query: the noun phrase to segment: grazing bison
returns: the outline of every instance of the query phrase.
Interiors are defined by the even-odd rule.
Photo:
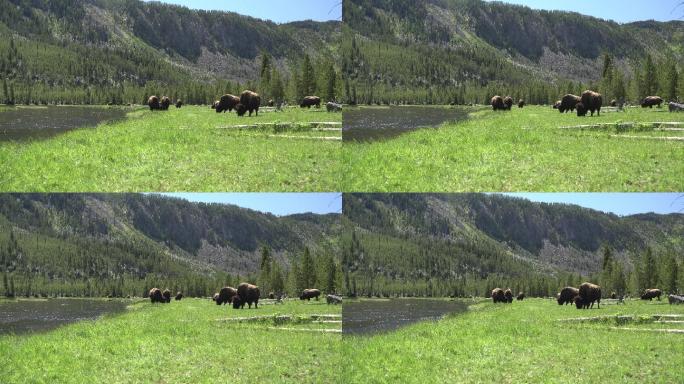
[[[269,99],[267,103],[268,107],[274,107],[275,105],[275,101],[273,99]]]
[[[165,303],[170,303],[171,299],[171,291],[167,289],[165,289],[162,294],[163,298]]]
[[[684,104],[679,104],[674,102],[670,102],[668,105],[669,112],[684,112]]]
[[[684,296],[680,296],[672,294],[668,295],[668,300],[669,304],[684,304]]]
[[[505,110],[505,108],[504,99],[500,96],[496,96],[492,97],[491,102],[490,102],[492,107],[494,111],[501,110]]]
[[[236,289],[232,287],[224,287],[219,291],[218,296],[215,301],[217,305],[223,305],[227,303],[231,303],[236,295],[237,295],[237,289]]]
[[[511,290],[509,289],[507,289],[504,293],[505,298],[507,303],[512,303],[513,299],[513,295]]]
[[[506,302],[506,298],[504,292],[501,288],[494,288],[491,293],[491,297],[493,301],[493,303],[500,303],[498,302],[504,303]]]
[[[270,293],[269,291],[268,298],[270,299],[274,299],[276,298],[275,293],[271,291]]]
[[[177,109],[182,107],[183,105],[183,101],[180,99],[179,98],[176,102],[175,106]]]
[[[553,109],[559,109],[559,108],[561,105],[561,100],[557,100],[553,105]]]
[[[215,293],[212,298],[212,301],[217,302],[217,301],[219,298],[219,293]]]
[[[160,102],[158,97],[156,96],[150,96],[148,99],[148,105],[151,111],[154,110],[159,110],[160,108]]]
[[[512,97],[508,96],[506,96],[503,100],[504,105],[506,110],[511,110],[513,104],[513,100]]]
[[[648,96],[641,101],[641,107],[644,108],[649,107],[647,108],[651,108],[654,106],[658,106],[656,107],[660,108],[662,103],[663,103],[663,99],[661,97],[657,96]]]
[[[524,300],[525,296],[526,295],[522,292],[518,292],[520,293],[518,294],[516,299],[519,301],[520,301]]]
[[[160,109],[163,110],[168,110],[169,107],[171,103],[171,101],[167,96],[163,96],[160,101]]]
[[[233,299],[233,308],[237,309],[240,308],[244,308],[244,304],[247,303],[250,309],[253,302],[255,305],[255,309],[258,308],[258,301],[260,297],[260,292],[258,287],[254,285],[246,283],[241,283],[237,289],[237,295]]]
[[[611,295],[611,299],[616,299],[617,297],[617,296],[616,292],[612,292]]]
[[[337,295],[329,294],[327,295],[326,296],[326,300],[327,304],[341,304],[342,302],[342,297]]]
[[[165,300],[162,294],[162,291],[158,288],[152,288],[149,292],[149,296],[151,303],[163,303]]]
[[[641,296],[641,300],[647,300],[652,301],[653,298],[657,298],[659,302],[660,301],[662,292],[660,289],[647,289]]]
[[[305,96],[301,102],[300,105],[301,108],[309,108],[309,110],[311,106],[315,106],[316,108],[320,108],[321,102],[321,98],[317,96]]]
[[[303,293],[300,295],[300,300],[305,300],[310,301],[311,298],[316,298],[314,299],[319,300],[319,296],[321,295],[321,291],[317,289],[305,289],[301,292]]]
[[[326,105],[326,110],[329,112],[341,112],[342,110],[342,104],[340,104],[332,102],[327,102]]]
[[[574,111],[577,105],[577,104],[581,102],[581,97],[571,94],[566,94],[561,100],[561,102],[557,109],[558,109],[560,113],[564,113],[568,111]]]
[[[578,309],[584,309],[593,308],[594,302],[596,302],[598,308],[600,308],[601,292],[600,286],[586,282],[579,286],[579,295],[575,299],[575,303]]]
[[[600,116],[600,110],[602,106],[602,97],[599,93],[588,90],[583,92],[581,98],[581,102],[576,105],[577,112],[577,116],[586,116],[586,112],[591,112],[592,117],[596,110],[598,116]]]
[[[219,100],[213,104],[215,104],[214,108],[216,111],[216,113],[219,113],[227,111],[230,112],[234,109],[236,109],[236,107],[240,102],[240,98],[236,96],[230,94],[226,94],[222,96]]]
[[[250,118],[253,111],[256,111],[256,116],[258,116],[258,112],[260,105],[261,101],[260,96],[256,93],[248,90],[244,90],[240,96],[240,103],[236,105],[236,109],[238,116],[243,116],[248,110]]]
[[[211,106],[211,109],[214,109],[214,111],[219,104],[221,102],[218,100],[217,100],[213,102]]]
[[[519,99],[518,103],[518,107],[521,108],[523,108],[525,105],[525,101],[523,99]]]
[[[557,297],[557,301],[559,305],[566,305],[574,302],[575,297],[579,295],[579,291],[577,288],[571,287],[564,287],[560,292]]]
[[[183,298],[183,294],[181,292],[177,292],[176,297],[175,295],[175,300],[178,301],[179,301]]]
[[[616,99],[612,99],[610,102],[610,106],[613,107],[617,107],[617,101]]]

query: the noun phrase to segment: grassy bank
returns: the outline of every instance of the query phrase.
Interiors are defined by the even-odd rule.
[[[2,383],[92,383],[96,382],[119,383],[140,382],[173,383],[295,382],[299,383],[332,382],[336,375],[339,358],[340,335],[336,333],[316,332],[310,329],[340,329],[340,324],[304,322],[311,314],[341,314],[341,306],[326,305],[324,301],[305,303],[293,300],[283,305],[261,305],[258,310],[235,310],[226,306],[217,306],[209,300],[187,299],[166,305],[152,305],[146,300],[133,305],[123,314],[106,317],[97,321],[86,321],[69,325],[47,333],[15,336],[0,336],[0,354],[3,358],[0,373]],[[237,317],[270,316],[288,314],[303,319],[299,322],[276,324],[272,321],[242,323],[231,320]]]
[[[569,306],[559,306],[551,299],[529,299],[508,305],[493,305],[489,301],[474,305],[466,314],[449,317],[436,323],[428,322],[406,327],[396,332],[368,337],[344,337],[342,351],[344,370],[339,382],[352,383],[488,382],[497,383],[539,382],[567,383],[596,382],[672,383],[681,381],[681,358],[684,354],[684,334],[657,333],[648,329],[660,328],[684,329],[683,324],[639,323],[618,325],[612,320],[594,323],[566,322],[558,321],[563,319],[623,314],[642,316],[672,313],[684,315],[684,306],[671,306],[666,302],[651,302],[631,301],[624,305],[605,305],[601,308],[581,311]],[[619,329],[615,328],[635,328],[639,330]]]
[[[341,142],[324,138],[341,137],[341,131],[311,125],[310,122],[341,122],[341,113],[327,113],[323,110],[291,108],[284,112],[262,112],[259,117],[238,118],[235,113],[218,114],[207,107],[172,108],[166,112],[135,111],[123,122],[102,125],[94,129],[75,130],[49,139],[26,142],[0,142],[0,190],[6,191],[54,192],[61,191],[83,192],[196,191],[339,191],[339,152],[342,146]],[[267,125],[238,128],[237,125],[250,125],[281,122],[281,125]]]
[[[682,191],[684,187],[684,141],[647,139],[643,136],[684,137],[683,131],[655,131],[639,128],[620,130],[614,126],[591,129],[563,129],[559,127],[592,124],[611,124],[621,122],[684,122],[684,114],[671,114],[665,109],[651,109],[631,108],[626,112],[605,112],[599,117],[580,118],[573,114],[561,114],[549,107],[533,106],[506,112],[481,111],[472,114],[470,120],[456,124],[447,124],[436,130],[420,130],[383,142],[359,143],[345,143],[342,152],[343,176],[342,189],[349,192],[400,191],[429,192],[496,191]]]

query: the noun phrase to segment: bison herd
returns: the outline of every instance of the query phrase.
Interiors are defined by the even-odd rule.
[[[152,288],[148,293],[151,303],[170,303],[171,299],[171,291],[166,288],[163,292],[158,288]],[[178,292],[175,297],[177,301],[181,300],[183,296],[181,292]]]

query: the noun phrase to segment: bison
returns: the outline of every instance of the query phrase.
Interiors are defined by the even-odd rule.
[[[327,304],[341,304],[342,302],[342,297],[337,295],[329,294],[327,295],[326,296],[326,300]]]
[[[246,283],[241,283],[237,289],[237,295],[233,299],[233,308],[237,309],[240,308],[244,308],[244,304],[247,303],[250,309],[253,302],[255,306],[255,309],[258,308],[258,301],[260,297],[260,293],[259,288],[255,285],[250,284]]]
[[[577,104],[581,102],[581,97],[571,94],[566,94],[561,100],[559,105],[557,109],[558,109],[560,113],[564,113],[568,111],[574,111],[577,105]]]
[[[319,300],[319,296],[321,295],[321,291],[317,289],[305,289],[301,292],[303,293],[300,295],[300,300],[305,300],[310,301],[311,298],[316,298],[314,299]]]
[[[179,301],[183,298],[183,294],[181,292],[177,292],[176,297],[175,295],[175,300],[178,301]]]
[[[341,112],[342,110],[342,104],[340,104],[332,102],[327,102],[326,105],[326,110],[329,112]]]
[[[674,103],[676,102],[670,102],[668,105],[669,112],[684,112],[684,104]]]
[[[163,96],[160,101],[160,109],[163,110],[168,110],[169,107],[171,103],[171,101],[168,96]]]
[[[684,296],[680,296],[672,294],[668,295],[668,300],[669,304],[684,304]]]
[[[267,103],[268,107],[274,107],[275,105],[275,101],[273,99],[269,99]]]
[[[641,296],[641,300],[647,300],[652,301],[653,298],[657,298],[660,302],[662,291],[659,289],[646,289],[644,293]]]
[[[165,289],[162,294],[163,298],[165,303],[170,303],[171,299],[171,292],[169,289]]]
[[[649,107],[647,108],[651,108],[654,106],[658,106],[656,107],[661,108],[661,104],[663,103],[663,99],[661,97],[657,96],[648,96],[641,101],[641,107],[644,108]]]
[[[175,107],[178,109],[182,107],[183,105],[183,101],[180,99],[179,98],[176,102]]]
[[[256,93],[248,90],[244,90],[240,96],[240,103],[235,106],[238,116],[243,116],[248,110],[250,118],[254,110],[257,117],[261,101],[260,96]]]
[[[617,295],[616,292],[613,291],[610,296],[612,300],[613,299],[617,299]]]
[[[593,91],[587,90],[581,94],[581,102],[576,105],[577,112],[577,116],[586,116],[586,112],[591,112],[592,117],[596,110],[598,116],[600,116],[600,112],[602,105],[602,95]]]
[[[578,309],[584,309],[593,308],[594,302],[596,302],[598,308],[600,308],[601,292],[600,286],[590,283],[586,282],[579,286],[579,295],[575,299],[575,303]]]
[[[217,113],[221,113],[226,111],[231,112],[234,108],[235,110],[240,101],[240,98],[236,96],[229,94],[225,94],[216,102],[214,108]]]
[[[524,300],[525,296],[526,295],[522,292],[518,292],[520,293],[518,294],[516,299],[519,301],[520,301]]]
[[[497,95],[497,96],[492,97],[491,102],[490,102],[492,107],[494,111],[501,110],[505,110],[506,106],[505,108],[504,100],[502,97]]]
[[[215,293],[212,298],[212,301],[216,302],[219,298],[219,293]]]
[[[506,298],[504,292],[501,288],[494,288],[491,293],[491,297],[493,301],[493,303],[500,303],[498,302],[504,303],[506,302]]]
[[[513,104],[513,100],[512,97],[508,96],[506,96],[503,100],[504,105],[506,110],[511,110]]]
[[[553,105],[552,109],[559,109],[559,108],[561,105],[561,100],[557,100]]]
[[[158,288],[152,288],[149,292],[149,296],[151,303],[163,303],[165,300],[162,294],[162,291]]]
[[[511,290],[509,289],[507,289],[504,293],[505,298],[507,303],[512,303],[513,299],[513,295]]]
[[[158,97],[156,96],[150,96],[147,103],[151,111],[160,109],[160,101]]]
[[[210,108],[215,110],[217,106],[218,106],[220,102],[219,100],[215,100],[212,104]]]
[[[320,108],[321,102],[321,98],[317,96],[305,96],[301,102],[300,105],[301,108],[309,108],[309,110],[311,106],[315,106],[316,108]]]
[[[518,107],[521,108],[523,108],[525,105],[525,101],[523,99],[519,99],[518,103]]]
[[[217,305],[223,305],[227,303],[231,303],[234,299],[234,298],[237,294],[237,289],[228,286],[221,288],[221,289],[218,294],[218,296],[215,301]]]
[[[610,102],[610,106],[613,107],[617,107],[618,104],[616,99],[612,99]]]
[[[566,305],[574,302],[575,297],[579,295],[579,291],[577,288],[571,287],[564,287],[560,292],[557,297],[557,301],[559,305]]]

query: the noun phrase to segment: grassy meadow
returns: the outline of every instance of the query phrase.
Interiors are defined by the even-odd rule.
[[[424,322],[406,327],[394,332],[369,336],[344,336],[342,344],[343,370],[338,382],[347,383],[421,383],[425,382],[522,383],[606,383],[610,382],[655,383],[673,383],[682,381],[681,365],[684,354],[684,334],[660,333],[651,329],[684,329],[684,324],[638,322],[618,325],[614,319],[593,323],[560,320],[573,318],[624,315],[635,315],[640,318],[655,314],[676,314],[684,317],[684,305],[670,306],[666,299],[661,302],[628,301],[626,305],[602,305],[600,309],[578,310],[570,306],[559,306],[553,299],[526,299],[525,301],[494,305],[488,300],[472,305],[466,314],[450,316],[437,322]]]
[[[180,109],[172,107],[166,112],[141,109],[130,112],[124,121],[100,125],[95,129],[74,130],[48,139],[26,141],[0,142],[0,190],[16,192],[58,192],[225,191],[339,191],[339,164],[341,144],[341,113],[327,113],[324,109],[310,109],[290,108],[282,112],[262,111],[258,117],[239,117],[234,113],[218,114],[208,107],[186,106]],[[335,122],[339,124],[316,125],[311,122]]]
[[[562,114],[548,106],[529,106],[522,109],[515,108],[509,112],[494,112],[489,109],[471,113],[468,120],[454,124],[445,124],[438,129],[417,130],[386,141],[366,142],[346,142],[342,149],[343,191],[350,192],[441,192],[533,191],[537,192],[674,191],[684,190],[684,141],[647,138],[655,136],[684,139],[684,114],[668,113],[666,108],[654,109],[629,108],[624,112],[604,112],[599,116],[581,118],[572,113]],[[678,122],[661,130],[638,126],[622,129],[616,125],[624,122]],[[562,127],[595,124],[610,124],[602,127],[583,129],[562,129]]]
[[[338,372],[341,334],[337,333],[312,331],[318,329],[340,329],[342,324],[305,322],[277,324],[272,320],[255,323],[230,321],[238,317],[293,315],[298,318],[307,318],[314,314],[341,315],[341,306],[326,305],[324,300],[317,302],[287,301],[284,305],[263,304],[257,309],[234,310],[229,306],[218,306],[208,299],[185,299],[179,302],[152,305],[147,300],[134,303],[122,314],[107,316],[99,320],[78,322],[44,333],[0,336],[0,355],[3,359],[0,369],[0,382],[5,383],[93,383],[97,382],[118,383],[144,382],[165,383],[258,383],[264,382],[291,383],[309,383],[332,382]]]

